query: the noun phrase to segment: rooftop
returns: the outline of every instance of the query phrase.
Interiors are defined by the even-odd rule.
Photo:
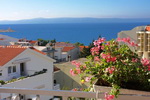
[[[15,57],[24,51],[24,50],[27,49],[22,47],[22,48],[7,46],[0,46],[0,66],[2,66]]]
[[[8,62],[21,53],[25,50],[27,49],[27,47],[15,46],[0,46],[0,66],[2,66]],[[31,49],[44,55],[46,55],[46,53],[40,51],[32,47],[28,47]]]
[[[64,47],[62,51],[63,52],[67,52],[75,48],[76,47]]]

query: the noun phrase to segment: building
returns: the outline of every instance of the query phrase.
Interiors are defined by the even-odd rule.
[[[71,61],[76,59],[79,58],[79,48],[77,47],[63,47],[62,52],[62,57],[63,61]]]
[[[12,42],[17,42],[18,40],[18,39],[4,35],[0,34],[0,45],[9,46],[7,45],[12,45],[14,43]]]
[[[138,48],[137,49],[138,55],[144,58],[150,59],[150,26],[146,26],[144,31],[139,31],[135,32],[137,33],[137,38]]]
[[[43,53],[40,51],[33,48],[29,48],[13,46],[1,46],[0,49],[0,79],[1,87],[7,87],[22,88],[41,89],[52,89],[54,88],[53,79],[53,69],[54,71],[53,64],[54,60],[51,58],[46,56],[45,53]],[[18,100],[33,100],[34,97],[34,99],[38,96],[34,95],[26,95],[18,94],[20,95],[12,94],[8,94],[4,93],[3,95],[1,92],[0,97],[0,99],[3,100],[16,100],[12,98],[20,97],[20,99]],[[41,100],[48,100],[52,98],[52,96],[40,96]]]
[[[137,53],[139,56],[140,57],[150,59],[150,26],[148,25],[146,26],[140,26],[136,27],[133,29],[129,31],[120,31],[122,32],[118,33],[118,37],[121,38],[125,38],[130,37],[131,40],[136,42],[138,44],[137,48],[132,48],[134,47],[129,46],[131,50],[136,49]]]
[[[48,56],[49,54],[51,58],[52,57],[58,62],[65,61],[69,61],[77,59],[79,57],[80,49],[79,47],[74,45],[75,44],[63,42],[57,42],[55,43],[51,44],[53,43],[48,43],[46,46],[50,48],[49,52],[47,52]],[[52,52],[53,49],[54,52]]]

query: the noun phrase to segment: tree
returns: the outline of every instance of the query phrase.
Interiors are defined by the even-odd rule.
[[[40,38],[36,40],[38,40],[38,45],[41,46],[45,46],[48,42],[49,44],[49,40],[45,40]]]
[[[74,45],[79,46],[84,46],[84,44],[79,42],[75,42],[77,43],[74,43]]]

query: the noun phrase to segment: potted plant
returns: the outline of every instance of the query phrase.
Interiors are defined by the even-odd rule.
[[[78,73],[81,77],[81,81],[82,83],[86,82],[90,82],[92,86],[92,83],[93,85],[96,79],[97,81],[95,85],[111,87],[106,89],[108,90],[103,92],[108,92],[109,90],[109,94],[105,94],[105,96],[106,100],[108,100],[113,99],[114,95],[116,98],[120,92],[121,89],[124,88],[138,90],[148,91],[149,94],[150,90],[150,60],[149,60],[145,58],[139,58],[137,54],[130,49],[126,44],[130,45],[134,48],[138,45],[134,42],[129,39],[131,38],[119,38],[116,40],[105,41],[105,38],[98,38],[100,39],[94,41],[94,45],[96,46],[91,49],[91,54],[88,58],[88,61],[83,64],[79,63],[81,62],[72,61],[72,65],[76,65],[76,69],[71,69],[70,72],[73,75],[77,75]],[[124,42],[124,44],[120,45],[119,46],[119,42]]]

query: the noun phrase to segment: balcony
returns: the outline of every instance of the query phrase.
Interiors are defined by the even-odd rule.
[[[45,88],[49,89],[53,89],[53,83],[50,83],[53,81],[52,78],[47,77],[50,75],[49,72],[43,72],[43,74],[40,70],[40,72],[36,72],[35,74],[25,77],[21,78],[23,77],[17,78],[19,79],[14,79],[8,82],[9,81],[7,81],[1,85],[0,86],[0,87],[4,87],[11,88],[9,87],[23,88],[38,89],[47,89]],[[0,94],[0,100],[3,98],[9,98],[13,95],[9,93],[10,94]],[[26,98],[35,97],[33,96],[27,95]],[[14,99],[5,99],[8,100],[16,100]],[[26,99],[25,99],[23,100],[28,100]]]
[[[88,92],[74,91],[70,91],[58,90],[38,89],[32,89],[16,88],[12,88],[0,87],[0,93],[11,93],[12,96],[9,98],[12,100],[34,100],[32,99],[37,100],[44,100],[39,98],[43,95],[46,96],[61,96],[63,100],[68,100],[69,97],[82,98],[82,99],[83,100],[83,98],[93,98],[97,100],[101,100],[102,99],[104,100],[104,93],[96,92],[98,93],[94,92]],[[121,93],[117,99],[113,99],[116,100],[150,100],[150,95],[142,95],[128,94],[124,94],[123,96]],[[30,94],[35,95],[33,98],[29,99],[21,99],[21,96],[24,95],[32,95]]]

